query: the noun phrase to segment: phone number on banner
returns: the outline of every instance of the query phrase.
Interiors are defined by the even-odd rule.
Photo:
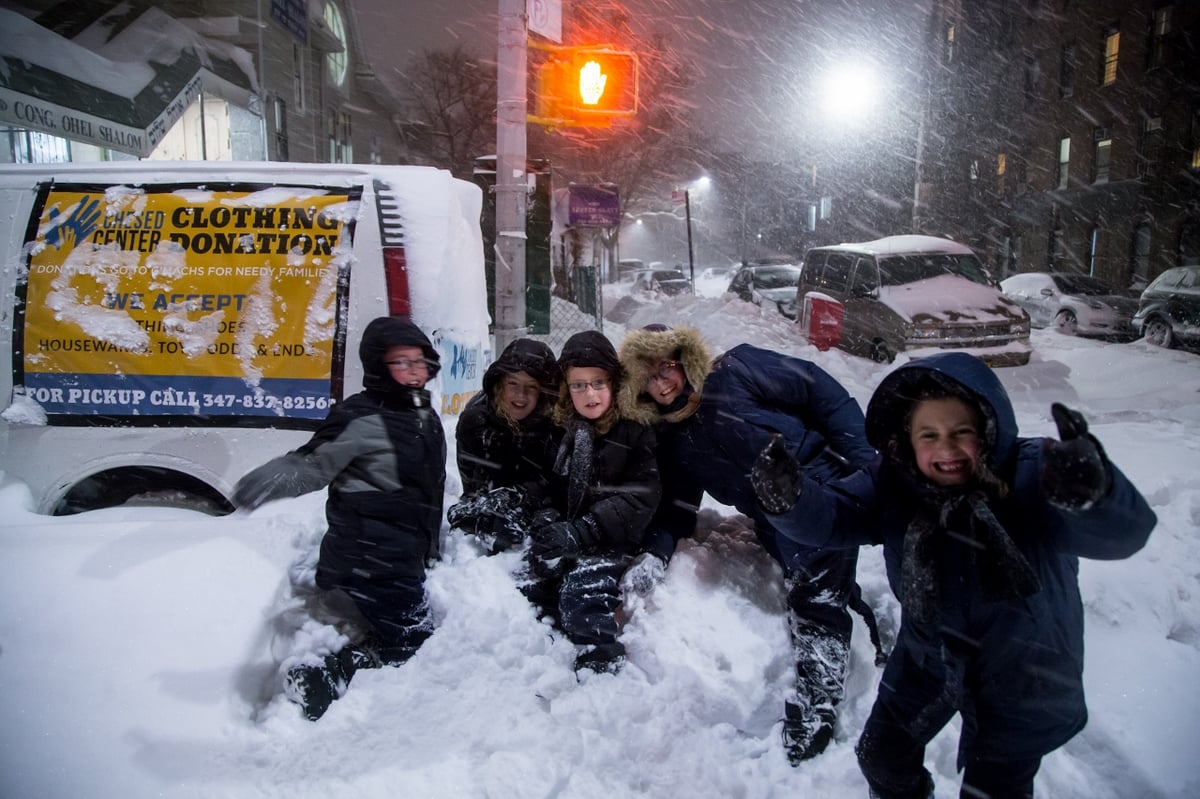
[[[239,378],[217,377],[125,376],[80,374],[30,373],[25,374],[24,394],[43,407],[47,414],[126,416],[155,415],[258,416],[324,419],[331,405],[329,380],[316,379],[263,379],[254,387]]]

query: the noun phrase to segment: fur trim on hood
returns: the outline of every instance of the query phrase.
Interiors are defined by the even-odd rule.
[[[712,356],[699,331],[687,326],[670,329],[639,329],[628,332],[621,343],[619,356],[625,375],[619,398],[619,405],[628,417],[645,424],[661,421],[677,422],[687,418],[695,412],[705,380],[712,369]],[[658,406],[645,391],[653,366],[663,359],[677,359],[682,364],[686,379],[693,391],[685,406],[668,414],[661,414]]]

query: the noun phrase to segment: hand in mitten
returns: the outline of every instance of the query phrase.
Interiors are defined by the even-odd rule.
[[[499,553],[519,544],[523,540],[525,527],[523,516],[519,511],[513,511],[506,516],[495,513],[486,514],[478,518],[476,525],[476,532],[482,542],[489,555]]]
[[[794,457],[785,448],[782,434],[774,433],[767,445],[758,456],[751,470],[751,481],[758,501],[768,513],[778,514],[788,512],[793,506],[801,487],[801,474],[799,466]]]
[[[545,562],[561,558],[577,558],[581,553],[584,546],[594,540],[595,536],[592,525],[587,517],[572,521],[558,521],[535,530],[532,536],[531,553]]]
[[[621,581],[622,587],[641,595],[648,594],[659,583],[665,578],[666,565],[660,557],[646,551],[638,556],[624,574]]]
[[[1044,440],[1041,476],[1042,491],[1049,502],[1063,509],[1076,511],[1088,509],[1107,494],[1111,485],[1111,476],[1106,455],[1098,441],[1087,432],[1088,427],[1083,415],[1055,402],[1050,409],[1058,429],[1060,442],[1049,438]]]
[[[290,462],[285,455],[266,463],[250,471],[238,481],[233,490],[231,500],[236,507],[252,510],[273,499],[304,494],[301,476],[296,465]]]

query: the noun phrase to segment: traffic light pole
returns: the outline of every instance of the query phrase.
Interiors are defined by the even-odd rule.
[[[497,127],[495,303],[495,357],[510,343],[525,334],[526,243],[527,167],[526,117],[527,113],[527,36],[524,0],[499,0]]]

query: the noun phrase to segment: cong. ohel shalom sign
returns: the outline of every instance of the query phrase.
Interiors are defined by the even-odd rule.
[[[23,390],[49,414],[139,417],[194,416],[258,418],[263,424],[282,419],[322,419],[327,415],[332,396],[339,296],[347,282],[338,278],[348,267],[359,191],[277,186],[179,187],[90,187],[55,184],[34,213],[38,235],[29,250],[28,276],[18,333],[23,349]]]

